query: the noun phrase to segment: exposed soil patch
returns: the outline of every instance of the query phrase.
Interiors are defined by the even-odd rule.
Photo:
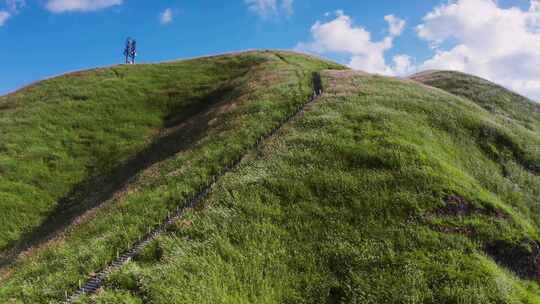
[[[192,227],[193,225],[193,221],[185,219],[178,219],[169,227],[168,228],[168,232],[173,232],[184,229],[188,229]],[[186,209],[186,212],[192,211],[192,209]]]
[[[448,226],[442,225],[432,225],[431,228],[436,231],[443,233],[450,234],[459,234],[467,236],[472,236],[475,232],[473,228],[467,227]]]
[[[537,241],[533,242],[528,242],[520,244],[513,244],[507,241],[500,240],[488,244],[484,247],[485,252],[499,264],[511,270],[520,277],[526,279],[531,279],[540,282],[540,242]]]
[[[322,75],[325,79],[326,84],[325,85],[326,89],[325,93],[335,96],[350,96],[358,94],[361,90],[359,84],[355,79],[359,76],[367,76],[371,75],[364,72],[348,70],[323,70]]]
[[[368,76],[372,74],[370,74],[362,71],[354,70],[325,70],[324,72],[323,70],[324,77],[325,76],[338,79],[348,78],[356,76]]]
[[[484,208],[480,208],[475,206],[462,197],[457,195],[450,195],[446,200],[447,203],[446,206],[436,209],[434,213],[435,215],[443,217],[458,217],[469,216],[475,214],[479,214],[499,219],[504,219],[508,218],[508,215],[498,209],[492,207]]]
[[[6,280],[10,278],[13,271],[12,269],[4,269],[0,270],[0,283],[2,283]]]
[[[436,210],[436,214],[440,216],[466,216],[472,214],[477,209],[462,197],[456,195],[452,195],[447,198],[447,206],[443,207]]]

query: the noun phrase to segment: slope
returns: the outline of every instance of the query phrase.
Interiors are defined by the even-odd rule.
[[[250,67],[260,62],[261,58],[245,56],[233,60],[213,59],[202,63],[194,61],[152,66],[118,66],[69,74],[36,84],[0,99],[0,128],[1,132],[0,151],[0,207],[3,211],[0,217],[0,251],[37,239],[40,229],[45,234],[60,221],[69,221],[71,217],[98,204],[148,163],[154,162],[177,150],[169,139],[160,137],[159,133],[162,128],[178,125],[189,115],[202,112],[218,98],[227,96],[231,80],[247,72]],[[160,146],[152,149],[152,142]]]
[[[428,85],[442,89],[455,95],[461,96],[475,102],[482,107],[490,112],[510,119],[517,120],[529,128],[534,128],[537,132],[540,127],[540,109],[537,104],[530,100],[503,87],[478,77],[455,71],[427,71],[410,76],[410,78]]]
[[[3,270],[0,291],[0,302],[29,303],[52,303],[61,301],[67,292],[75,289],[81,281],[107,264],[152,228],[158,226],[169,213],[179,207],[232,160],[238,158],[258,137],[274,127],[307,100],[312,92],[312,73],[325,68],[340,68],[339,65],[292,53],[276,52],[249,52],[166,64],[127,67],[123,66],[60,77],[29,88],[18,94],[36,91],[37,96],[52,98],[52,89],[66,83],[74,83],[71,89],[77,92],[83,91],[100,92],[99,100],[118,99],[118,104],[96,102],[88,113],[99,123],[82,134],[97,137],[117,128],[132,129],[143,128],[146,115],[153,115],[155,127],[147,131],[155,136],[141,139],[141,147],[125,152],[122,141],[112,137],[109,148],[100,143],[81,149],[78,154],[70,149],[67,157],[86,169],[94,157],[101,157],[120,169],[111,171],[107,165],[97,174],[89,175],[90,182],[81,187],[76,182],[65,187],[73,187],[74,197],[81,198],[96,192],[103,193],[92,205],[74,199],[72,204],[58,204],[44,215],[36,213],[42,223],[28,235],[43,242],[42,235],[46,232],[53,236],[51,240],[23,255],[6,254],[8,265]],[[128,69],[132,82],[125,75],[123,86],[114,87],[109,92],[108,78],[93,82],[96,73],[117,75],[117,69]],[[65,129],[72,130],[64,125],[66,116],[50,122],[46,125],[61,130],[59,140],[68,143],[73,139]],[[40,103],[28,97],[15,95],[6,97],[11,105],[6,111],[17,111],[17,103]],[[69,111],[71,100],[51,106],[51,113]],[[109,112],[118,115],[109,121],[105,121]],[[55,185],[43,180],[44,189]],[[51,151],[58,149],[53,142],[48,146]],[[71,173],[65,167],[58,174]],[[22,205],[33,203],[29,200],[18,202]],[[24,124],[12,123],[16,127],[24,128]],[[105,154],[100,155],[96,148],[103,149]],[[77,105],[74,116],[83,106]],[[118,153],[124,153],[126,159],[122,160]],[[25,125],[30,131],[35,125]],[[84,103],[89,102],[90,98],[80,101]],[[32,165],[29,160],[22,165]],[[15,220],[11,215],[6,221]],[[95,206],[101,207],[84,212]],[[39,114],[36,119],[44,119]]]
[[[540,258],[538,213],[540,178],[511,155],[504,159],[493,157],[492,153],[504,153],[481,130],[507,134],[511,140],[520,123],[508,121],[502,126],[494,114],[483,109],[474,102],[413,82],[351,72],[326,71],[323,75],[324,95],[298,118],[221,180],[205,202],[205,208],[190,213],[165,235],[159,238],[132,262],[109,279],[104,290],[95,296],[82,299],[82,303],[529,303],[540,303]],[[529,149],[521,152],[532,161],[538,156]],[[530,137],[531,145],[540,146]]]
[[[492,114],[490,118],[494,123],[489,127],[479,129],[478,136],[485,137],[482,143],[482,147],[491,158],[501,163],[505,174],[509,174],[506,164],[516,162],[533,174],[540,175],[540,153],[539,149],[540,141],[540,105],[524,97],[479,77],[451,71],[432,71],[413,75],[411,79],[443,90],[455,95],[460,96],[472,101]]]

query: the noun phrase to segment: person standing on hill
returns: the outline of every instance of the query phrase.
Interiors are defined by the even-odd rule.
[[[313,87],[315,95],[316,96],[318,96],[322,94],[322,82],[321,77],[319,73],[314,73],[313,76]]]

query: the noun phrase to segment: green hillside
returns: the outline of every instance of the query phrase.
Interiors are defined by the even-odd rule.
[[[120,271],[113,273],[97,294],[80,298],[81,303],[540,303],[540,152],[540,106],[482,79],[454,72],[429,72],[403,80],[343,70],[341,66],[298,54],[279,52],[251,52],[157,65],[122,66],[79,73],[48,80],[1,99],[0,202],[3,257],[0,285],[0,303],[59,303],[80,283],[105,266],[164,218],[233,160],[246,154],[239,166],[221,178],[197,210],[192,210]],[[310,98],[314,72],[320,72],[325,93],[257,149],[249,149],[258,138],[278,126]],[[27,244],[40,246],[17,256]]]
[[[300,80],[297,74],[288,75],[291,64],[280,61],[275,55],[248,53],[238,56],[229,56],[156,65],[120,66],[71,74],[42,82],[0,99],[0,127],[2,138],[0,142],[0,195],[1,222],[0,249],[4,250],[35,239],[38,231],[42,234],[56,227],[59,221],[65,221],[108,198],[139,171],[174,154],[180,150],[194,144],[211,127],[224,129],[224,125],[211,126],[213,117],[206,114],[212,109],[242,98],[251,100],[257,88],[253,85],[271,85],[278,82],[299,88],[282,94],[295,95],[308,93],[298,90],[303,81],[309,84],[309,67],[300,73],[306,73],[307,80]],[[258,103],[274,101],[277,96],[258,96]],[[259,105],[261,111],[275,104]],[[200,117],[194,124],[188,120],[194,116]],[[257,90],[256,94],[269,94]]]

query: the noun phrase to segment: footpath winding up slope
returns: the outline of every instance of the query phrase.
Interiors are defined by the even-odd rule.
[[[125,130],[138,130],[143,127],[147,116],[154,120],[155,130],[151,128],[139,147],[127,151],[133,155],[115,164],[111,170],[97,170],[83,185],[72,183],[73,190],[67,192],[71,203],[67,204],[60,200],[42,215],[34,209],[35,216],[41,216],[41,223],[34,227],[21,219],[36,201],[21,199],[19,213],[2,219],[3,223],[25,224],[30,232],[21,236],[4,254],[0,293],[0,302],[9,301],[35,303],[46,303],[60,301],[95,272],[102,269],[154,227],[158,227],[167,216],[211,181],[213,176],[238,157],[262,135],[273,129],[308,100],[312,93],[313,73],[326,68],[341,68],[335,64],[292,53],[248,52],[242,54],[211,57],[168,64],[121,67],[80,73],[49,80],[5,98],[5,123],[17,129],[16,117],[57,101],[49,119],[61,116],[58,112],[66,111],[83,121],[76,124],[71,116],[58,118],[50,123],[61,140],[72,145],[72,132],[76,138],[106,135],[112,148],[106,153],[123,152],[120,148],[129,138]],[[96,152],[96,148],[107,150],[101,143],[85,142],[79,150],[58,148],[55,141],[45,141],[51,135],[43,131],[41,123],[27,124],[28,131],[36,133],[31,139],[42,143],[45,148],[64,153],[64,160],[78,165],[70,169],[44,171],[34,176],[34,180],[47,179],[40,182],[45,190],[51,174],[86,174],[87,156],[106,157]],[[93,98],[74,99],[68,94],[78,87],[83,91],[94,88]],[[41,246],[19,255],[30,236],[33,243]],[[32,153],[32,144],[25,149],[21,143],[19,156]],[[28,120],[43,120],[49,116],[45,110],[43,116],[29,116]],[[8,149],[3,157],[8,160],[18,157]],[[90,204],[85,198],[84,192],[95,198]],[[9,233],[11,225],[2,225],[2,230]],[[83,122],[95,118],[98,125]],[[2,175],[8,185],[11,175]],[[22,140],[12,134],[11,141]],[[36,161],[20,164],[31,166]],[[55,88],[56,94],[47,94]],[[43,199],[52,199],[48,194]]]
[[[497,118],[471,101],[412,82],[351,72],[326,71],[322,74],[325,93],[302,117],[286,126],[282,132],[220,181],[204,203],[207,207],[203,211],[190,213],[165,235],[159,238],[132,262],[110,278],[97,296],[82,302],[112,303],[121,300],[134,303],[321,303],[538,303],[540,291],[536,280],[538,228],[533,215],[538,205],[539,178],[514,160],[493,159],[485,148],[491,139],[482,135],[479,129],[512,132],[507,127],[496,124]]]
[[[102,285],[104,281],[110,274],[119,269],[140,253],[152,242],[162,235],[178,221],[182,219],[187,210],[196,208],[209,193],[216,182],[226,174],[236,169],[245,155],[240,156],[211,177],[210,181],[200,189],[198,193],[186,201],[183,208],[178,207],[173,215],[169,214],[162,225],[145,235],[136,243],[104,269],[95,275],[67,299],[66,303],[73,303],[79,299],[81,295],[89,295],[95,293]],[[316,101],[319,98],[323,91],[320,74],[316,72],[313,74],[312,95],[306,103],[298,106],[296,112],[291,113],[288,117],[284,117],[279,125],[273,128],[267,133],[259,137],[251,146],[248,151],[252,149],[257,149],[261,147],[264,141],[275,135],[286,124],[299,115],[303,113],[305,107]]]
[[[51,240],[6,262],[0,283],[0,303],[59,303],[94,275],[99,283],[85,286],[95,293],[71,298],[77,303],[540,303],[540,187],[540,137],[539,106],[481,79],[452,72],[431,72],[402,80],[343,70],[337,65],[301,55],[283,52],[253,52],[163,65],[121,68],[153,70],[167,80],[166,72],[180,75],[194,68],[209,86],[217,76],[224,80],[218,87],[191,99],[186,91],[206,86],[199,83],[179,94],[166,92],[168,102],[183,103],[185,99],[205,108],[176,106],[156,115],[158,132],[152,132],[133,150],[118,151],[126,158],[110,160],[128,165],[131,155],[145,155],[143,165],[134,168],[130,178],[116,184],[112,197],[79,209],[62,234],[50,229]],[[117,91],[143,98],[147,107],[155,106],[153,86],[140,91],[132,87]],[[309,98],[314,80],[325,88],[324,93],[299,116],[293,116]],[[4,247],[16,253],[22,234],[14,233]],[[66,159],[87,159],[75,150],[65,150]],[[96,180],[107,180],[110,171],[101,170]],[[218,72],[221,65],[230,67],[225,77]],[[1,156],[12,150],[13,144],[0,150]],[[97,272],[113,265],[106,277]],[[83,104],[91,99],[76,99],[69,102]],[[275,136],[263,138],[281,126]],[[99,189],[99,183],[81,189]],[[47,222],[37,212],[37,222]],[[0,171],[10,167],[0,162]],[[197,202],[196,208],[181,209]],[[175,217],[167,214],[182,209]],[[161,80],[149,78],[155,86]],[[47,134],[38,128],[36,134]],[[47,149],[60,149],[52,144]]]

